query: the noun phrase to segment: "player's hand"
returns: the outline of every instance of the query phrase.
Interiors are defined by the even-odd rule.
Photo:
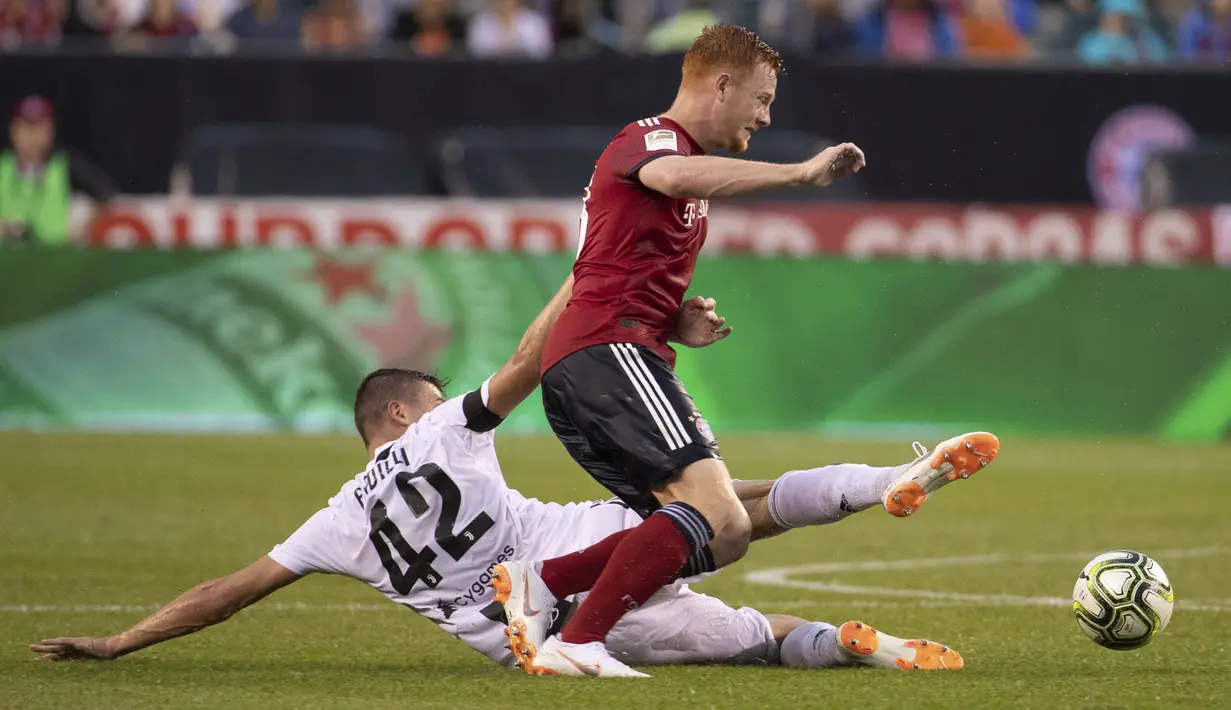
[[[61,638],[46,639],[38,643],[30,644],[29,649],[33,652],[39,654],[41,660],[63,661],[68,660],[109,660],[115,658],[116,654],[113,649],[110,637],[102,638],[90,638],[86,637],[76,638],[61,637]]]
[[[824,150],[802,165],[803,166],[803,184],[827,187],[839,179],[858,172],[866,166],[866,159],[861,149],[852,143],[843,143]]]
[[[726,319],[716,314],[716,301],[698,296],[685,301],[681,306],[677,315],[676,326],[671,340],[688,347],[698,348],[710,345],[729,336],[732,331],[730,326],[724,327]]]

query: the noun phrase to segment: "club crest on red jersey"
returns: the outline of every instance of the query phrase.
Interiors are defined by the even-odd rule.
[[[712,430],[707,420],[703,417],[699,411],[694,411],[688,420],[693,423],[702,437],[711,442],[715,440]]]

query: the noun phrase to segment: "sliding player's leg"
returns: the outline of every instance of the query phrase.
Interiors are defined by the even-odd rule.
[[[961,654],[946,645],[925,639],[903,639],[882,632],[860,621],[849,621],[837,627],[824,622],[811,622],[795,617],[769,614],[768,619],[779,645],[779,662],[785,666],[801,668],[834,668],[848,666],[865,666],[879,668],[909,670],[960,670],[965,666]]]
[[[569,608],[573,610],[578,602],[572,599],[573,592],[553,594],[551,589],[586,589],[597,579],[615,547],[626,534],[642,522],[641,516],[620,500],[614,499],[605,502],[560,504],[528,501],[520,518],[523,543],[516,551],[517,560],[504,562],[494,567],[492,572],[495,601],[503,606],[507,624],[504,630],[507,645],[519,667],[529,669],[549,633],[559,633],[564,621],[553,616],[551,609]],[[555,566],[556,575],[544,577],[540,573],[543,566],[538,560],[562,559],[570,564]]]
[[[750,515],[753,540],[775,536],[792,528],[833,523],[868,508],[881,507],[896,517],[906,517],[918,510],[928,495],[950,482],[967,478],[991,463],[999,452],[999,441],[991,433],[975,432],[957,436],[940,443],[930,451],[916,443],[916,459],[898,466],[882,467],[845,463],[804,470],[790,471],[773,481],[734,481],[734,489]]]
[[[777,663],[779,646],[772,625],[766,616],[751,608],[732,608],[720,599],[695,592],[681,581],[663,588],[644,605],[626,614],[608,635],[607,646],[612,655],[628,664],[639,665],[736,664]]]
[[[876,630],[862,622],[852,621],[837,627],[792,616],[764,614],[750,607],[735,609],[715,597],[697,593],[680,582],[663,588],[645,605],[626,614],[608,635],[607,645],[613,656],[627,664],[638,665],[725,664],[779,664],[792,667],[821,669],[860,666],[909,670],[955,670],[964,666],[960,654],[942,644],[920,639],[900,639]]]
[[[918,459],[898,466],[876,467],[859,464],[836,464],[818,468],[787,472],[777,479],[762,481],[732,481],[731,489],[749,517],[750,539],[761,540],[781,534],[792,528],[836,522],[856,512],[882,504],[885,492],[916,463]],[[531,609],[553,604],[557,599],[588,590],[594,585],[614,550],[635,525],[630,525],[591,545],[557,557],[548,555],[549,564],[537,562],[527,567],[526,562],[506,564],[500,572],[510,578],[501,583],[516,595],[510,618],[514,618],[524,599],[529,600]],[[569,432],[570,423],[553,424],[571,454],[591,472],[607,465],[590,450],[584,439]],[[711,550],[717,548],[715,567],[723,566],[739,553],[742,534],[729,546],[721,535],[710,544]],[[535,633],[529,642],[536,646],[544,639]],[[683,569],[679,576],[692,577],[693,569]],[[519,620],[515,625],[524,631],[528,623]],[[529,620],[532,629],[543,626]],[[545,559],[531,555],[521,559]],[[721,463],[715,459],[700,463]]]
[[[593,477],[643,515],[646,520],[617,539],[565,559],[544,560],[540,568],[543,581],[555,597],[582,591],[589,582],[591,592],[565,627],[559,638],[572,658],[585,657],[587,666],[606,654],[602,640],[623,614],[641,604],[684,571],[691,576],[716,569],[710,544],[717,534],[725,563],[739,558],[747,549],[750,521],[735,493],[711,433],[669,364],[652,351],[631,344],[585,348],[562,360],[546,373],[542,383],[545,411],[554,431],[571,454]],[[511,601],[504,604],[511,624],[515,624],[518,571],[506,566]],[[604,556],[601,573],[593,580],[581,568],[595,569]],[[560,585],[562,579],[572,580],[571,585]]]
[[[792,471],[772,481],[734,481],[731,488],[748,515],[752,541],[772,537],[793,528],[837,522],[854,513],[878,506],[892,513],[908,515],[893,496],[922,490],[924,495],[907,495],[914,511],[926,496],[947,483],[973,474],[995,459],[1000,444],[992,434],[977,432],[955,437],[935,446],[930,452],[919,445],[915,460],[894,467],[878,467],[861,464],[836,464],[820,468]],[[509,564],[504,587],[516,591],[508,615],[523,644],[513,639],[514,648],[536,648],[547,638],[547,619],[518,618],[519,610],[549,608],[560,598],[592,588],[614,551],[630,530],[621,530],[595,544],[551,561],[550,565],[536,564],[527,569],[520,563]],[[711,543],[715,567],[722,567],[742,552],[742,529],[730,547],[721,534]],[[580,440],[571,446],[567,436],[561,437],[577,459],[588,462],[587,468],[597,468],[603,465]],[[687,578],[699,572],[690,563],[677,574]],[[507,580],[511,573],[516,585]],[[536,572],[544,571],[542,580]],[[518,661],[525,661],[524,651]]]
[[[708,542],[726,543],[720,552],[728,562],[739,558],[748,549],[749,521],[721,461],[710,459],[690,464],[678,477],[656,489],[662,507],[615,541],[610,537],[597,547],[610,546],[610,558],[590,590],[558,636],[545,641],[537,652],[531,651],[523,668],[533,673],[543,674],[640,675],[613,657],[605,644],[608,635],[624,615],[646,603],[665,586],[682,574],[703,574],[717,569]],[[727,534],[715,539],[712,526]],[[541,565],[545,577],[553,559]],[[522,573],[523,585],[535,575]]]
[[[690,464],[675,478],[655,488],[654,493],[661,507],[623,537],[613,548],[610,558],[585,599],[561,634],[561,640],[570,644],[599,643],[626,612],[645,603],[658,590],[678,577],[707,573],[742,557],[748,549],[750,526],[747,514],[735,493],[725,466],[720,459],[705,459]],[[711,539],[715,548],[711,553]],[[550,561],[543,566],[547,571]]]
[[[554,532],[567,547],[556,548],[548,544],[519,552],[516,560],[498,565],[492,570],[496,601],[503,604],[508,624],[506,631],[509,643],[519,666],[528,672],[533,672],[536,657],[546,640],[550,619],[541,611],[554,606],[558,600],[591,589],[618,547],[658,505],[648,488],[628,482],[610,452],[598,452],[573,422],[580,416],[575,410],[577,404],[545,382],[543,389],[544,402],[547,419],[555,434],[575,461],[594,478],[626,502],[623,510],[629,516],[627,522],[600,539],[588,544],[567,531]],[[568,358],[551,371],[558,376],[562,373],[571,374]]]

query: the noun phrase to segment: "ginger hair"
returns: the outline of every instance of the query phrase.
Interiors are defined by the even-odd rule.
[[[749,29],[727,24],[717,24],[705,28],[701,35],[694,41],[683,60],[683,78],[685,83],[702,78],[714,70],[725,70],[735,72],[748,72],[760,64],[766,64],[776,77],[783,73],[781,56]]]

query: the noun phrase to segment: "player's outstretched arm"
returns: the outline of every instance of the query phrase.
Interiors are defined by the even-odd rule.
[[[517,349],[506,363],[491,379],[489,385],[487,409],[501,418],[507,417],[521,402],[534,392],[540,381],[540,365],[543,348],[551,328],[571,298],[574,276],[570,274],[563,285],[526,331]]]
[[[712,156],[694,156],[668,155],[655,159],[640,168],[637,179],[646,187],[673,198],[708,199],[732,198],[776,188],[806,186],[826,187],[841,178],[860,171],[867,164],[863,153],[854,143],[845,143],[826,149],[806,162],[794,164],[776,164]]]
[[[266,555],[247,567],[226,577],[204,582],[186,592],[128,630],[112,636],[99,638],[69,637],[47,639],[29,646],[30,650],[48,660],[112,659],[170,639],[189,634],[226,620],[239,611],[281,588],[301,578]]]

